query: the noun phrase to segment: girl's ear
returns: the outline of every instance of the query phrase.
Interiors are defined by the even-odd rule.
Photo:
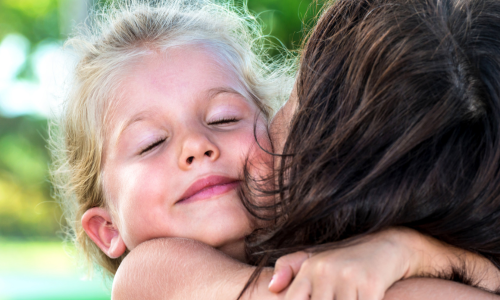
[[[109,214],[105,209],[96,207],[88,210],[84,213],[81,220],[83,228],[87,234],[104,253],[111,258],[119,258],[126,250],[126,246],[115,224],[114,225]]]

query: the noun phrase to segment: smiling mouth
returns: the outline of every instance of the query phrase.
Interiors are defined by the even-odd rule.
[[[189,203],[201,200],[210,199],[210,198],[224,194],[236,188],[240,185],[240,180],[225,177],[221,176],[210,176],[205,178],[204,178],[197,181],[192,184],[181,197],[181,199],[176,203]]]

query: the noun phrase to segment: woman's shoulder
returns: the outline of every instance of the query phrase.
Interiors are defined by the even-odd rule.
[[[499,300],[500,296],[463,284],[447,280],[431,278],[412,278],[400,281],[394,284],[385,294],[384,300],[418,300],[422,299],[435,300],[463,300],[467,299],[484,300]]]

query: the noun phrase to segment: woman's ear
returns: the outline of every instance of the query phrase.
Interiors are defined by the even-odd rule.
[[[84,213],[81,220],[83,228],[87,234],[104,253],[111,258],[119,258],[126,250],[126,246],[115,224],[113,223],[109,214],[105,209],[96,207],[88,210]]]

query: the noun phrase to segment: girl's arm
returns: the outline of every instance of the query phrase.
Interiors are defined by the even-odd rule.
[[[236,299],[243,288],[254,268],[236,261],[216,250],[204,244],[191,240],[172,238],[166,238],[145,242],[132,251],[122,263],[114,279],[112,299]],[[438,300],[455,299],[468,295],[469,299],[498,299],[493,295],[471,287],[442,280],[436,280],[424,281],[411,279],[403,283],[399,283],[390,288],[384,298],[388,300],[395,299],[434,299]],[[259,278],[254,288],[250,288],[241,299],[294,299],[286,295],[287,289],[278,294],[270,293],[267,288],[273,271],[266,269]],[[354,282],[358,279],[353,277]]]
[[[361,299],[383,299],[386,290],[397,281],[413,277],[428,277],[451,278],[454,269],[465,275],[471,282],[479,287],[492,291],[497,291],[500,286],[500,272],[490,261],[483,257],[458,248],[453,247],[413,230],[405,228],[393,228],[388,230],[356,239],[347,246],[313,253],[297,252],[282,257],[277,261],[273,278],[269,289],[274,292],[281,292],[283,288],[288,287],[286,299],[301,299],[311,294],[314,299],[338,297],[343,299],[345,295],[357,295]]]
[[[236,300],[254,269],[250,266],[237,261],[217,250],[207,245],[193,240],[176,238],[164,238],[147,241],[141,244],[129,253],[120,266],[114,278],[112,293],[112,299],[118,300],[125,299],[204,299],[209,300],[232,299]],[[269,291],[268,287],[272,274],[272,270],[266,269],[259,278],[255,287],[249,289],[241,299],[283,299],[284,294],[276,294]]]

